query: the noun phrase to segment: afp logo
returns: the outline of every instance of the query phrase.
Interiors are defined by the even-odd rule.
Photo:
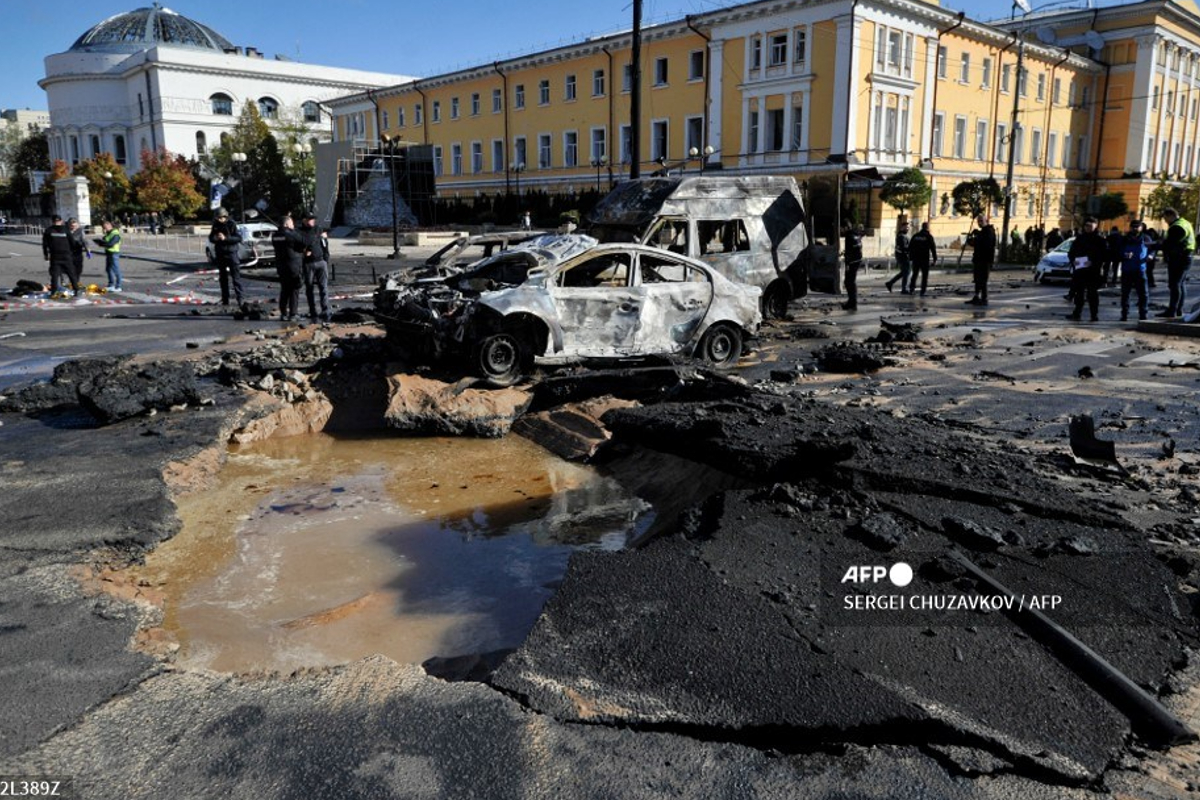
[[[849,567],[842,578],[841,583],[867,584],[878,583],[886,579],[890,581],[895,587],[905,587],[912,582],[914,575],[912,567],[905,562],[899,562],[889,567],[874,565],[854,565]]]

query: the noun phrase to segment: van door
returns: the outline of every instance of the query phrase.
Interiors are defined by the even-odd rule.
[[[638,272],[642,301],[641,320],[636,340],[638,353],[645,355],[675,353],[685,350],[693,340],[707,313],[713,298],[713,288],[708,277],[703,271],[667,254],[641,253],[638,258]]]
[[[773,263],[767,276],[762,268],[763,255],[752,252],[750,231],[746,219],[734,217],[725,219],[705,219],[696,221],[697,234],[698,258],[711,266],[723,276],[735,282],[764,287],[775,278]]]

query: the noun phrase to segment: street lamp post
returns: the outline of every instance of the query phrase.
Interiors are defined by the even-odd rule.
[[[527,165],[523,162],[519,162],[511,168],[515,174],[516,188],[516,192],[518,199],[518,209],[520,210],[522,204],[521,201],[521,196],[520,179],[521,173],[525,171]]]
[[[601,172],[604,167],[607,166],[607,159],[603,157],[591,160],[591,164],[596,170],[596,192],[600,193],[600,184]]]
[[[104,183],[104,205],[101,210],[102,214],[102,220],[107,219],[111,211],[112,201],[110,196],[111,186],[111,181],[114,175],[110,172],[106,171],[103,176],[105,180]]]
[[[312,151],[312,145],[305,143],[296,142],[292,145],[292,149],[300,163],[300,168],[299,172],[300,180],[301,202],[302,206],[307,210],[309,206],[308,193],[308,180],[306,163],[308,158]]]
[[[385,155],[387,160],[389,177],[389,184],[391,199],[393,251],[389,258],[395,259],[399,258],[397,196],[394,165],[395,152],[399,143],[397,139],[390,137],[386,134],[381,134],[381,150]]]
[[[248,158],[246,154],[242,152],[233,152],[231,157],[237,176],[240,202],[241,216],[241,222],[245,225],[245,197],[244,174],[244,165]]]
[[[703,147],[703,151],[694,146],[688,150],[689,160],[700,159],[699,173],[703,174],[707,160],[712,156],[715,151],[711,145]],[[701,160],[701,154],[704,154]]]

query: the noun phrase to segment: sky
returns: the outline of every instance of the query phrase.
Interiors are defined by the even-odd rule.
[[[162,4],[213,29],[237,45],[256,47],[270,57],[278,53],[303,62],[404,75],[429,76],[550,48],[592,36],[630,29],[632,22],[631,0],[447,0],[419,3],[412,0],[295,0],[252,2],[228,0],[165,0]],[[0,51],[0,108],[46,108],[45,94],[36,83],[44,76],[44,56],[66,51],[81,34],[105,18],[149,4],[149,0],[91,0],[87,3],[59,3],[40,0],[0,0],[0,12],[5,36]],[[654,24],[737,4],[737,0],[643,0],[643,24]],[[977,19],[993,19],[1008,12],[1005,0],[945,0],[941,5]],[[1062,3],[1034,1],[1035,8]]]

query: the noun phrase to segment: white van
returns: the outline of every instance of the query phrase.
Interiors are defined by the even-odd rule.
[[[790,300],[808,293],[808,241],[803,204],[798,185],[792,177],[699,175],[678,177],[656,177],[622,182],[599,202],[589,218],[588,233],[602,242],[634,242],[656,246],[704,261],[728,279],[762,288],[764,317],[783,317]]]

